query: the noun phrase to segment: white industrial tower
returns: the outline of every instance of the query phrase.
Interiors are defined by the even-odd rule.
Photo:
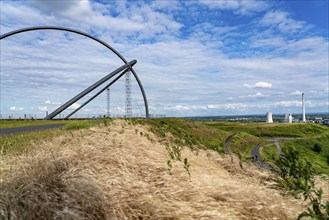
[[[111,89],[107,88],[107,117],[110,118],[110,90]]]
[[[266,123],[273,123],[272,112],[267,112],[266,115],[267,116],[266,119]]]
[[[131,92],[131,72],[129,71],[127,71],[125,75],[125,98],[126,116],[127,118],[131,118],[132,116],[132,109]]]
[[[302,122],[305,123],[306,121],[305,108],[304,97],[304,93],[302,93]]]

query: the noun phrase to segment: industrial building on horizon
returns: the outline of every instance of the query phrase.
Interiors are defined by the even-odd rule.
[[[286,123],[290,123],[295,122],[297,123],[301,121],[298,119],[295,119],[293,118],[291,113],[286,113],[283,121]],[[304,99],[304,91],[302,94],[302,117],[301,122],[304,123],[308,122],[306,120],[305,104]],[[267,112],[266,115],[266,123],[273,123],[273,116],[272,112]],[[321,120],[317,119],[319,120],[315,120],[316,122],[320,122]]]

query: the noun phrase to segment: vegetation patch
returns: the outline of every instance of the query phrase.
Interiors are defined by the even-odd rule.
[[[267,161],[268,162],[273,163],[278,159],[278,155],[276,146],[273,144],[269,145],[267,145],[262,147],[261,150],[261,157]]]
[[[266,140],[263,139],[249,134],[245,132],[238,132],[232,139],[231,147],[232,151],[238,155],[241,155],[242,159],[245,160],[249,157],[251,149],[255,146],[259,144],[266,143]]]
[[[13,128],[31,126],[43,125],[52,124],[56,124],[63,123],[63,120],[0,120],[0,127],[1,129],[6,128]]]
[[[308,123],[284,124],[277,124],[255,123],[245,123],[223,122],[208,122],[204,123],[212,127],[215,127],[222,130],[234,132],[244,132],[260,137],[308,137],[318,135],[329,131],[329,128],[321,125]]]
[[[288,147],[283,149],[282,153],[274,163],[275,165],[274,170],[279,176],[278,183],[285,189],[292,192],[295,196],[303,195],[304,200],[309,202],[309,206],[306,211],[302,212],[298,217],[298,219],[305,217],[311,217],[312,219],[325,220],[329,219],[329,201],[323,201],[322,198],[323,190],[315,187],[314,172],[313,168],[311,163],[300,158],[299,152],[292,147]]]
[[[224,151],[224,142],[226,138],[231,134],[228,132],[212,128],[207,126],[200,122],[195,122],[190,120],[177,118],[160,118],[158,119],[128,119],[132,123],[136,123],[149,126],[149,130],[153,133],[166,140],[168,139],[168,134],[173,134],[174,139],[169,141],[176,143],[175,144],[187,146],[191,147],[192,150],[197,147],[198,148],[202,148],[211,149],[221,153],[225,152]]]
[[[301,158],[308,161],[312,162],[312,164],[314,168],[316,173],[320,174],[323,173],[329,175],[329,165],[328,161],[329,153],[329,134],[327,133],[320,135],[306,138],[287,141],[281,143],[282,148],[290,147],[294,147],[299,153]],[[313,149],[315,145],[318,145],[321,149],[321,151],[317,152]]]
[[[49,140],[54,137],[68,131],[87,128],[94,126],[103,122],[105,124],[104,120],[69,120],[64,122],[67,124],[64,127],[44,130],[39,131],[18,133],[19,134],[1,135],[0,138],[0,155],[3,155],[15,153],[21,153],[26,152],[32,149],[39,143],[43,141]],[[54,123],[58,123],[58,121],[34,121],[28,122],[20,121],[16,121],[5,121],[6,127],[14,127],[23,125],[28,126],[41,125],[38,123],[42,122],[44,124]]]

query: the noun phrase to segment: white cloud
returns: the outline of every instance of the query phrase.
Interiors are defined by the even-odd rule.
[[[44,102],[46,103],[44,104],[53,105],[59,105],[60,103],[61,102],[56,102],[48,100]]]
[[[261,97],[265,96],[261,93],[259,91],[258,93],[250,95],[247,96],[250,97],[255,98],[259,97]]]
[[[47,111],[48,109],[48,107],[46,106],[39,106],[36,108],[40,111]]]
[[[232,97],[228,97],[224,99],[227,101],[233,101],[235,99]]]
[[[245,84],[242,86],[249,88],[270,88],[272,87],[272,83],[266,82],[258,82],[252,85],[250,84]]]
[[[38,0],[34,0],[30,2],[46,14],[54,15],[58,15],[62,17],[71,19],[77,21],[86,21],[92,14],[92,9],[89,1],[88,0],[68,1],[50,1]]]
[[[21,107],[20,107],[13,106],[9,108],[11,111],[21,111],[25,109]]]
[[[294,95],[302,95],[303,92],[302,92],[298,90],[289,94]]]
[[[301,101],[279,101],[281,102],[276,102],[275,105],[277,107],[301,107]]]
[[[297,21],[293,19],[289,18],[290,17],[288,13],[289,12],[281,11],[268,11],[264,16],[261,21],[261,24],[268,26],[273,26],[279,29],[280,31],[285,32],[291,32],[293,33],[298,31],[304,28],[306,24],[302,21]]]
[[[218,1],[210,0],[200,0],[200,2],[206,5],[211,8],[215,8],[223,10],[230,10],[234,11],[235,14],[246,15],[250,15],[256,12],[259,12],[264,10],[270,6],[264,1],[250,0],[246,1],[240,0],[222,0]]]
[[[260,98],[267,97],[265,95],[259,92],[258,93],[246,95],[239,96],[239,98]]]
[[[276,107],[302,107],[302,101],[279,101],[281,102],[277,102],[273,105]],[[319,107],[323,107],[328,106],[328,102],[321,102],[305,101],[305,105],[306,109],[309,108]]]

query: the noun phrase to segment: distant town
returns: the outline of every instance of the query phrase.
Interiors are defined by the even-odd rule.
[[[204,121],[217,121],[238,122],[266,122],[267,120],[267,115],[265,114],[261,114],[257,115],[244,115],[220,116],[198,117],[186,117],[193,120]],[[274,114],[272,115],[273,123],[289,123],[289,116],[291,116],[291,120],[290,123],[300,123],[302,122],[303,114],[299,114],[295,113],[297,114]],[[309,113],[306,117],[306,122],[309,123],[314,123],[321,124],[329,126],[329,114],[327,113]]]

